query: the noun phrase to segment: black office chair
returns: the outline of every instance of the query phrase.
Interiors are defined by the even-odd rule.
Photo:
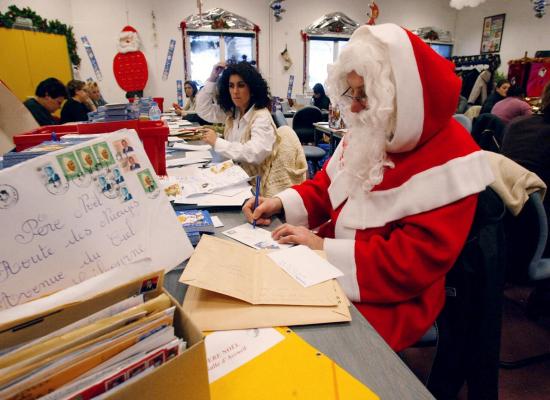
[[[300,139],[301,143],[306,144],[316,144],[315,131],[313,123],[322,121],[322,113],[320,109],[316,107],[312,106],[306,106],[295,113],[293,120],[292,127]]]
[[[472,133],[472,137],[481,148],[485,150],[500,153],[500,149],[504,132],[506,125],[500,118],[492,114],[486,113],[480,115],[474,120],[471,132]]]
[[[503,220],[505,213],[505,207],[499,196],[489,187],[479,194],[474,221],[464,247],[455,264],[446,277],[446,303],[435,324],[415,347],[436,346],[436,352],[426,386],[437,400],[455,399],[465,382],[468,386],[468,398],[489,400],[498,398],[498,380],[503,287],[504,283],[504,237]]]
[[[525,310],[528,317],[533,320],[537,320],[540,316],[549,314],[548,307],[550,303],[550,258],[544,257],[548,236],[548,217],[545,211],[540,192],[531,193],[528,200],[519,215],[515,216],[508,213],[505,219],[505,226],[507,254],[506,260],[508,280],[514,282],[534,284],[534,288],[528,298]],[[500,361],[500,367],[506,369],[515,369],[530,365],[550,359],[549,352],[513,361]]]
[[[302,144],[305,156],[309,166],[308,170],[308,174],[310,178],[322,167],[321,162],[325,158],[326,154],[325,150],[313,145]],[[287,125],[286,119],[281,111],[278,110],[271,114],[277,128],[281,126]]]

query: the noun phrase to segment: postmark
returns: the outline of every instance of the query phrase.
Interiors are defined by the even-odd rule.
[[[0,209],[6,209],[10,208],[18,202],[19,198],[18,192],[13,186],[5,184],[0,184]]]
[[[64,181],[56,169],[51,163],[47,163],[37,168],[38,173],[42,182],[43,182],[44,186],[49,193],[55,195],[60,195],[66,193],[69,187],[68,182]]]

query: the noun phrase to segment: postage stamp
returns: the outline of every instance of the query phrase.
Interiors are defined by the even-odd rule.
[[[83,175],[82,170],[77,160],[76,156],[74,152],[70,152],[62,154],[56,156],[56,157],[66,179],[70,181]]]
[[[153,198],[157,197],[160,191],[157,184],[154,179],[149,169],[144,170],[137,173],[138,178],[144,190],[149,196]]]
[[[75,151],[81,166],[86,173],[93,173],[99,165],[95,156],[94,155],[91,147],[88,146],[83,148],[78,149]]]
[[[101,142],[93,145],[93,151],[102,167],[108,167],[114,164],[115,160],[106,142]]]

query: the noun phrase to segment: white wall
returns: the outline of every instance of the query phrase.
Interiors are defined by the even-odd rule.
[[[550,6],[547,15],[540,19],[535,17],[531,2],[526,0],[489,0],[476,8],[465,8],[458,13],[456,29],[456,36],[455,55],[475,55],[480,53],[481,36],[484,17],[505,13],[506,14],[500,54],[502,62],[500,70],[506,74],[508,69],[507,62],[512,59],[522,58],[526,50],[532,58],[536,50],[550,50]]]
[[[92,0],[0,0],[0,10],[5,11],[10,3],[22,7],[29,6],[45,18],[57,19],[74,27],[79,53],[82,59],[80,75],[82,79],[95,76],[79,37],[86,35],[91,43],[103,75],[103,80],[100,85],[106,99],[110,101],[124,101],[124,93],[115,82],[112,70],[112,62],[115,55],[119,32],[128,23],[139,31],[149,68],[149,79],[145,94],[165,97],[165,103],[172,103],[176,97],[175,81],[183,78],[182,36],[178,25],[186,17],[197,12],[195,0]],[[524,0],[488,0],[480,6],[457,11],[449,7],[447,0],[417,0],[413,1],[385,0],[380,2],[380,16],[378,23],[393,22],[410,29],[426,26],[432,26],[454,32],[455,44],[454,55],[479,54],[483,17],[506,12],[506,17],[501,52],[503,63],[502,70],[506,72],[508,59],[523,57],[524,50],[533,56],[536,49],[549,49],[550,14],[541,19],[535,18],[530,1]],[[367,21],[368,1],[364,0],[287,0],[282,4],[286,9],[282,21],[276,23],[269,6],[269,0],[204,0],[204,9],[222,7],[249,19],[260,26],[260,69],[270,85],[272,94],[282,96],[286,94],[289,74],[295,75],[294,93],[301,93],[303,76],[303,45],[299,31],[324,14],[340,10],[360,23]],[[168,80],[161,79],[169,42],[173,38],[177,41],[173,62]],[[284,71],[280,53],[286,45],[294,64],[288,71]],[[157,47],[155,47],[151,14],[154,10],[156,15]]]

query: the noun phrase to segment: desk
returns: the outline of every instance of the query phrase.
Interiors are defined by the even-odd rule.
[[[354,306],[351,306],[352,321],[347,323],[310,325],[290,327],[300,336],[313,346],[328,356],[351,374],[370,388],[382,399],[419,400],[433,398],[424,386],[393,351],[388,346]],[[245,221],[240,209],[212,209],[211,213],[220,217],[225,226],[216,229],[215,236],[226,238],[221,231],[241,224]],[[165,287],[181,304],[187,287],[178,281],[182,269],[177,269],[169,272],[165,278]],[[275,227],[281,223],[278,219],[272,223],[271,228]]]
[[[325,134],[329,136],[329,142],[330,146],[329,153],[332,156],[336,148],[338,143],[347,131],[348,130],[342,129],[334,129],[329,127],[327,123],[319,123],[313,123],[315,131],[322,133],[320,134]]]

